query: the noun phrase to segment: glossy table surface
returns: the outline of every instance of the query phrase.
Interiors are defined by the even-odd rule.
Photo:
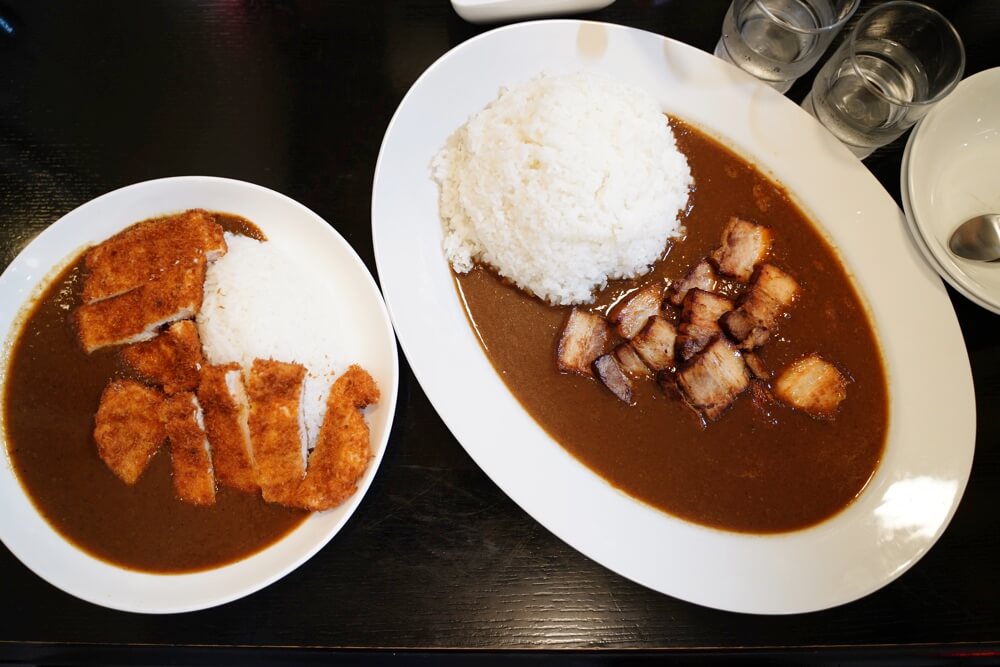
[[[897,581],[858,602],[805,616],[760,617],[713,611],[647,590],[599,566],[554,537],[516,506],[475,466],[435,413],[404,361],[390,447],[367,498],[342,532],[314,558],[283,580],[243,600],[202,612],[158,617],[114,612],[77,600],[46,584],[0,546],[0,662],[74,663],[320,661],[336,650],[362,661],[366,649],[406,653],[415,663],[454,659],[453,652],[425,654],[438,649],[571,651],[576,659],[650,660],[670,656],[683,659],[835,662],[853,657],[926,663],[961,654],[992,662],[1000,644],[1000,472],[1000,318],[949,291],[966,340],[977,394],[978,438],[972,477],[952,525],[928,555]],[[373,173],[384,129],[402,96],[423,70],[449,49],[486,29],[460,20],[445,0],[352,3],[303,0],[180,2],[45,2],[1,0],[0,16],[0,269],[33,237],[62,215],[99,194],[135,182],[172,175],[216,175],[251,181],[287,194],[323,216],[352,244],[374,274],[369,204]],[[715,45],[728,1],[620,0],[586,17],[647,29],[710,51]],[[954,22],[967,45],[969,73],[1000,65],[989,38],[1000,33],[1000,3],[935,3]],[[898,202],[902,140],[870,156],[865,163]],[[788,93],[798,101],[808,88],[808,76]]]

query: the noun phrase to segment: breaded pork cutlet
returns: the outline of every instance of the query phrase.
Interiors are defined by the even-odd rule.
[[[160,416],[160,409],[164,402],[164,396],[160,391],[131,380],[110,382],[102,394],[95,420],[94,436],[97,446],[98,454],[115,475],[128,484],[134,484],[145,470],[152,457],[158,450],[167,437]]]
[[[215,475],[219,484],[254,494],[259,488],[254,471],[253,453],[250,447],[249,419],[249,405],[242,379],[242,373],[239,364],[232,363],[224,365],[210,365],[203,369],[197,394],[203,411],[205,430],[210,442]]]
[[[360,410],[379,401],[380,392],[373,378],[361,366],[351,365],[333,384],[327,402],[327,410],[315,446],[308,459],[308,471],[296,493],[294,505],[316,511],[329,509],[339,505],[356,491],[358,481],[365,471],[372,457],[369,441],[369,429]]]
[[[247,384],[247,392],[250,404],[249,425],[256,474],[265,502],[293,503],[296,490],[305,475],[305,452],[301,414],[301,404],[305,367],[299,364],[259,359],[255,359],[252,365]]]
[[[85,255],[85,272],[82,299],[87,303],[102,300],[130,291],[178,266],[209,262],[225,254],[227,249],[222,229],[211,215],[202,210],[195,209],[173,216],[143,222],[132,226],[91,249]]]
[[[123,348],[121,354],[125,363],[150,382],[160,385],[168,395],[183,391],[193,391],[198,388],[202,368],[205,364],[202,352],[200,339],[196,325],[190,320],[182,320],[171,325],[167,330],[150,340],[134,344]]]
[[[215,504],[216,494],[215,480],[208,441],[202,426],[201,408],[194,394],[189,392],[183,392],[167,398],[160,413],[170,444],[173,486],[178,497],[182,501],[202,506]]]
[[[201,307],[206,266],[204,262],[194,262],[189,266],[177,267],[130,291],[111,298],[80,306],[73,314],[78,337],[85,351],[89,353],[107,346],[140,342],[154,337],[159,327],[168,323],[193,317]]]

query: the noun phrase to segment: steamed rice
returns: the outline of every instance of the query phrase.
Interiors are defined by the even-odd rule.
[[[255,358],[301,363],[307,370],[301,403],[302,409],[300,426],[304,427],[304,443],[314,444],[325,413],[325,400],[335,374],[344,370],[344,365],[329,352],[340,349],[339,321],[332,315],[333,309],[322,305],[335,297],[326,286],[276,244],[260,242],[248,237],[226,233],[228,252],[207,268],[203,304],[196,319],[206,359],[213,364],[238,362],[247,374]]]
[[[681,234],[678,212],[685,207],[692,178],[686,159],[678,150],[671,129],[655,101],[644,92],[587,72],[560,76],[543,76],[502,92],[497,99],[456,131],[432,162],[433,175],[440,187],[440,208],[445,227],[444,252],[456,272],[467,272],[478,262],[487,264],[518,286],[553,304],[587,303],[611,279],[642,275],[661,256],[668,240]]]

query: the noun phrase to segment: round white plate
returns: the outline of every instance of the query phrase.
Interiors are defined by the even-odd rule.
[[[975,215],[1000,212],[1000,96],[1000,68],[993,68],[976,74],[962,81],[950,95],[934,107],[913,131],[907,145],[909,160],[902,173],[901,186],[908,196],[907,218],[913,223],[944,278],[974,303],[1000,314],[1000,263],[985,263],[959,258],[950,252],[947,241],[959,223]]]
[[[943,286],[909,243],[899,208],[855,157],[797,105],[728,64],[698,50],[653,34],[615,25],[561,20],[517,24],[487,33],[458,46],[431,66],[406,94],[386,133],[375,174],[372,213],[376,260],[383,289],[402,347],[423,389],[457,439],[488,475],[522,508],[567,543],[616,572],[660,592],[711,607],[752,613],[789,613],[816,610],[851,601],[884,586],[916,562],[938,539],[957,507],[969,475],[975,440],[975,411],[970,369],[960,330]],[[500,87],[528,80],[541,72],[558,73],[593,69],[650,91],[666,111],[696,124],[773,173],[826,230],[852,272],[872,310],[890,380],[890,430],[883,463],[861,497],[842,513],[811,529],[775,536],[736,534],[695,525],[657,511],[616,490],[566,452],[541,429],[510,394],[484,354],[465,317],[443,254],[436,185],[431,181],[429,163],[449,134],[496,96]]]
[[[120,568],[86,554],[58,534],[37,511],[18,482],[3,443],[3,462],[0,466],[0,538],[15,556],[42,578],[66,592],[96,604],[125,611],[165,613],[203,609],[243,597],[283,577],[311,557],[336,534],[359,505],[384,455],[393,417],[398,386],[398,361],[392,328],[379,291],[362,261],[345,240],[318,215],[286,196],[250,183],[213,177],[177,177],[144,182],[107,193],[66,214],[32,241],[0,276],[0,330],[8,347],[16,332],[12,328],[20,309],[52,275],[53,266],[63,265],[85,247],[101,241],[138,220],[191,208],[202,208],[241,215],[257,224],[270,240],[297,258],[305,269],[331,286],[339,298],[323,305],[333,309],[352,325],[337,335],[342,345],[336,355],[367,368],[382,391],[381,401],[367,413],[374,459],[359,484],[358,492],[337,509],[314,514],[283,539],[256,554],[229,565],[197,573],[169,575],[148,574]]]

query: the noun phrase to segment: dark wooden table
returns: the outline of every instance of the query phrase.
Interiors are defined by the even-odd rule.
[[[736,657],[770,663],[863,661],[933,663],[961,654],[985,662],[1000,661],[1000,319],[951,292],[968,348],[976,387],[979,430],[974,468],[963,502],[946,534],[929,554],[899,580],[862,600],[829,611],[789,617],[758,617],[713,611],[647,590],[599,566],[555,538],[516,506],[475,466],[435,413],[403,360],[398,411],[387,454],[364,504],[334,541],[292,575],[248,598],[208,611],[163,617],[120,613],[84,603],[46,584],[0,546],[0,662],[203,664],[207,663],[320,662],[334,656],[351,663],[403,653],[413,663],[455,662],[465,657],[442,649],[485,650],[480,661],[503,662],[511,649],[542,649],[540,654],[514,654],[525,661],[556,652],[575,661],[726,660]],[[447,50],[484,29],[461,21],[446,0],[323,2],[308,0],[168,2],[51,2],[0,0],[0,269],[37,233],[79,204],[117,187],[157,177],[198,174],[241,178],[287,194],[322,215],[354,246],[374,274],[369,210],[374,165],[385,127],[400,99],[422,71]],[[711,51],[729,0],[620,0],[589,18],[641,27]],[[990,38],[1000,35],[1000,2],[936,3],[955,23],[968,46],[968,74],[1000,64]],[[901,141],[869,157],[867,165],[898,201]],[[803,80],[789,94],[801,100],[809,81]]]

